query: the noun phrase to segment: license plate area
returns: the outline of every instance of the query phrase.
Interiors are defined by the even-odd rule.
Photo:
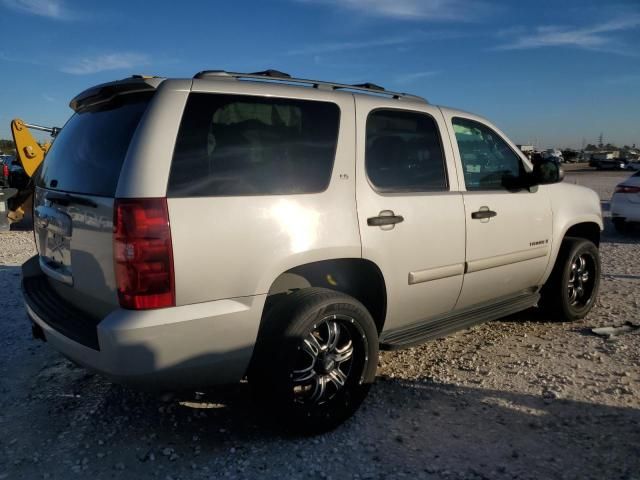
[[[71,239],[69,238],[51,231],[47,230],[44,252],[44,257],[51,266],[58,269],[63,268],[67,269],[70,274],[71,268],[71,256],[70,247]]]
[[[71,260],[72,220],[68,214],[50,205],[40,205],[34,209],[35,227],[39,242],[40,266],[44,273],[57,280],[69,285],[73,283]]]

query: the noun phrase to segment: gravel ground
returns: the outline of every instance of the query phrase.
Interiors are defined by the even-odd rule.
[[[0,479],[69,478],[203,479],[208,478],[355,478],[534,479],[547,478],[640,479],[640,334],[626,334],[609,340],[590,334],[590,328],[636,321],[640,304],[640,233],[624,237],[615,234],[608,221],[602,244],[603,278],[598,304],[584,321],[556,324],[530,311],[492,322],[410,350],[382,353],[378,379],[358,416],[334,432],[317,438],[291,438],[266,428],[249,404],[246,384],[214,390],[163,395],[138,392],[113,384],[70,363],[41,342],[32,340],[19,295],[19,265],[33,253],[32,234],[22,232],[0,233]],[[625,175],[620,173],[568,172],[566,181],[589,185],[601,194],[605,215],[613,187]]]

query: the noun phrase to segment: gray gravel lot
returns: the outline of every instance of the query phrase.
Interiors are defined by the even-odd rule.
[[[32,235],[28,232],[0,233],[0,479],[67,478],[205,479],[210,478],[354,478],[534,479],[547,478],[640,479],[640,334],[627,334],[609,340],[590,334],[590,328],[640,320],[640,231],[625,237],[616,234],[608,221],[602,244],[603,278],[598,305],[584,321],[556,324],[530,311],[492,322],[410,350],[382,353],[378,379],[358,416],[336,431],[317,438],[291,438],[266,427],[250,404],[246,384],[211,390],[160,395],[140,392],[115,385],[68,362],[43,343],[32,340],[19,293],[19,265],[33,253]],[[566,180],[592,187],[601,195],[606,216],[611,191],[625,173],[568,172]]]

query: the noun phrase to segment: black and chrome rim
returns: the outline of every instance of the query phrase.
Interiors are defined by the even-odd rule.
[[[295,365],[290,375],[295,403],[307,405],[320,405],[328,402],[345,389],[348,384],[355,381],[362,382],[362,378],[355,378],[361,375],[368,360],[366,353],[366,338],[362,330],[352,317],[344,315],[331,315],[325,317],[314,325],[310,332],[302,339]]]
[[[580,308],[586,306],[591,302],[593,291],[595,284],[595,262],[591,254],[585,253],[578,253],[571,260],[569,276],[567,287],[568,301],[571,306]]]

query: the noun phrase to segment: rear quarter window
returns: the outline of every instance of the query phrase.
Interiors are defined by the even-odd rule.
[[[114,197],[123,163],[133,135],[147,107],[153,93],[120,95],[110,102],[75,113],[60,132],[46,156],[41,169],[36,179],[36,184],[41,187],[75,193],[109,197]]]
[[[333,166],[338,136],[340,114],[338,106],[332,103],[302,100],[202,93],[193,93],[189,96],[178,135],[169,179],[168,196],[178,197],[301,194],[322,192],[328,187]]]

